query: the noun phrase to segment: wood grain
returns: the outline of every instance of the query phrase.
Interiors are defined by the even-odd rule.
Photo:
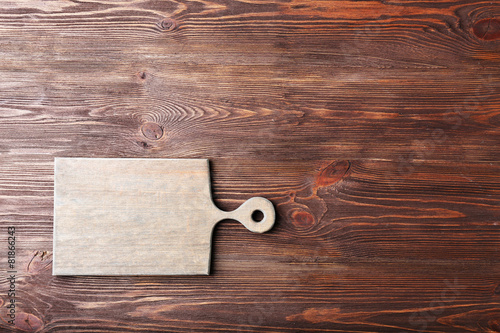
[[[178,1],[47,1],[23,0],[1,3],[0,18],[0,195],[1,246],[7,247],[7,226],[17,227],[17,331],[35,332],[471,332],[500,332],[499,210],[500,205],[500,72],[500,4],[490,1],[330,1],[276,0]],[[53,157],[208,158],[211,162],[214,200],[221,209],[234,210],[250,196],[268,197],[278,210],[276,226],[270,234],[254,235],[235,222],[223,221],[215,230],[211,277],[52,277]],[[0,280],[0,327],[8,331],[6,312],[8,281]],[[0,269],[6,273],[6,251],[0,253]]]

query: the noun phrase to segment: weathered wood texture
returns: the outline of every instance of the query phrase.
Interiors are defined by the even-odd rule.
[[[0,219],[2,226],[0,260],[1,274],[6,274],[7,225],[17,227],[17,328],[30,332],[306,332],[500,332],[500,73],[500,4],[496,1],[263,1],[62,1],[21,0],[2,2],[0,12]],[[53,160],[55,156],[203,158],[211,159],[214,199],[220,208],[231,211],[251,196],[266,196],[275,204],[278,214],[275,228],[268,234],[254,235],[236,222],[223,222],[215,229],[212,276],[200,277],[51,277],[53,198]],[[0,280],[1,300],[7,302],[8,281]],[[2,305],[0,328],[8,330],[5,304]]]

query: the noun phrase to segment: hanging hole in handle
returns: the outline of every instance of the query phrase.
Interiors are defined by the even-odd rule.
[[[270,230],[273,226],[275,222],[275,212],[273,204],[268,200],[262,197],[253,197],[244,202],[239,208],[232,212],[228,212],[226,216],[230,218],[233,218],[239,221],[250,231],[258,233],[262,233]]]
[[[252,213],[251,217],[253,221],[257,223],[262,221],[264,218],[264,213],[260,210],[256,210]]]

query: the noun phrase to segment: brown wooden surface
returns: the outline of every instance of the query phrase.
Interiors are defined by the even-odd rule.
[[[0,221],[2,225],[0,263],[2,274],[7,276],[7,226],[17,227],[16,329],[35,332],[500,332],[500,3],[496,1],[307,1],[303,0],[197,1],[123,1],[19,0],[0,3]],[[211,160],[213,194],[217,206],[230,211],[252,196],[265,196],[275,204],[278,214],[275,228],[265,235],[252,234],[233,220],[220,223],[214,234],[212,273],[209,277],[52,277],[53,161],[55,157],[132,157],[207,158]],[[8,281],[1,279],[0,330],[8,330],[6,311]]]

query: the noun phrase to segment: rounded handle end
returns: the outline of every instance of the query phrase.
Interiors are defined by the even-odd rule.
[[[229,217],[236,220],[243,224],[248,230],[258,233],[263,233],[269,231],[273,226],[275,222],[275,212],[273,204],[269,200],[262,197],[253,197],[242,204],[239,208],[234,211],[229,213]]]

